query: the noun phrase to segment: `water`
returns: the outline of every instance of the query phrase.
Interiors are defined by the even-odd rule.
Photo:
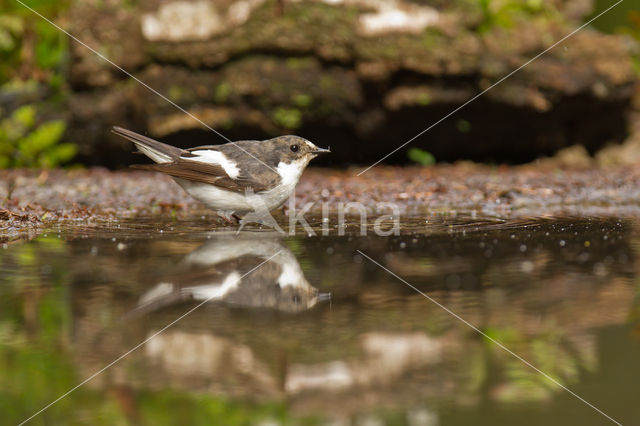
[[[30,424],[99,424],[172,425],[176,424],[489,425],[597,425],[613,423],[433,302],[441,304],[624,425],[640,423],[637,395],[640,391],[640,333],[638,302],[639,288],[640,226],[633,220],[569,218],[508,221],[459,218],[405,220],[399,237],[360,237],[356,227],[347,236],[283,237],[268,232],[212,233],[198,220],[181,222],[135,221],[84,228],[76,226],[50,230],[29,241],[7,242],[0,250],[0,409],[4,424],[17,424],[144,341],[149,341],[31,420]],[[359,251],[402,278],[406,284],[363,256]]]

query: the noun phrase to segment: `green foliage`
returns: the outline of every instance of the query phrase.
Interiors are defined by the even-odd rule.
[[[47,121],[41,124],[36,123],[36,108],[30,104],[17,109],[7,118],[0,121],[0,169],[12,167],[41,167],[48,168],[63,165],[72,159],[77,151],[76,145],[69,143],[62,143],[61,139],[66,128],[65,122],[61,120],[55,120]]]
[[[11,0],[0,0],[0,48],[0,82],[4,82],[14,79],[34,78],[41,82],[55,85],[59,85],[62,68],[66,60],[68,48],[68,38],[56,28],[19,3]],[[53,21],[68,7],[68,1],[64,0],[55,2],[43,0],[29,1],[29,6]]]
[[[424,166],[430,166],[435,164],[436,160],[434,156],[430,152],[423,150],[419,148],[412,148],[408,150],[407,155],[410,160]]]
[[[63,95],[63,71],[66,61],[68,49],[68,37],[56,28],[19,3],[11,0],[0,0],[0,82],[0,91],[5,93],[15,91],[19,100],[24,94],[29,99],[38,98],[37,92],[47,85],[49,97],[41,102],[48,103],[61,99]],[[76,153],[76,145],[59,142],[67,126],[64,121],[54,120],[43,122],[37,118],[39,109],[34,105],[23,105],[8,116],[5,111],[0,111],[0,169],[11,167],[54,167],[68,162]],[[44,0],[32,0],[27,5],[54,22],[70,3],[66,0],[55,2]],[[26,99],[19,102],[34,102]]]
[[[0,15],[0,51],[5,52],[9,52],[15,49],[19,43],[19,39],[24,30],[24,22],[20,17],[8,15]]]
[[[0,16],[0,82],[6,81],[15,71],[19,63],[19,54],[22,35],[24,32],[24,21],[21,17],[4,14]]]
[[[65,57],[66,49],[66,43],[63,34],[56,28],[47,22],[43,21],[37,21],[34,26],[38,38],[38,42],[35,46],[35,53],[36,65],[42,69],[54,69],[60,65]]]

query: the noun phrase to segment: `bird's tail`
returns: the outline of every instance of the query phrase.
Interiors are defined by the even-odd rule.
[[[165,163],[173,161],[185,152],[185,151],[179,148],[169,145],[160,142],[132,131],[117,126],[113,126],[112,132],[129,140],[135,144],[139,151],[157,163]]]

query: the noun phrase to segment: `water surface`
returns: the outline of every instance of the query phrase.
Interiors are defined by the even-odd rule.
[[[7,425],[21,422],[140,343],[146,343],[31,420],[30,424],[264,424],[521,425],[612,424],[603,416],[357,252],[364,253],[623,424],[639,424],[637,397],[640,391],[640,337],[638,299],[639,224],[630,219],[554,218],[508,221],[459,217],[404,220],[399,237],[360,236],[358,227],[348,227],[346,236],[282,236],[268,232],[210,232],[200,221],[131,221],[94,227],[62,226],[29,240],[6,242],[0,250],[0,407]]]

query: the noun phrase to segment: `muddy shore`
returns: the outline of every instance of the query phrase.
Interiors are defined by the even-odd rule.
[[[370,217],[390,213],[389,207],[379,203],[393,203],[401,215],[407,217],[451,216],[466,215],[473,217],[506,219],[528,217],[563,216],[640,216],[640,169],[630,166],[611,168],[561,168],[536,164],[521,166],[491,166],[460,163],[453,165],[440,165],[433,167],[377,167],[358,177],[356,168],[339,170],[312,167],[305,172],[297,188],[295,199],[296,210],[311,202],[308,215],[320,215],[324,206],[332,214],[336,214],[342,203],[359,202],[366,208]],[[75,170],[9,170],[0,172],[0,238],[6,241],[20,235],[59,226],[75,226],[90,227],[96,223],[116,225],[119,221],[140,218],[162,221],[201,220],[214,228],[224,226],[213,213],[188,195],[168,177],[158,174],[134,171],[110,171],[98,168]],[[278,215],[279,221],[288,222],[286,216]]]

